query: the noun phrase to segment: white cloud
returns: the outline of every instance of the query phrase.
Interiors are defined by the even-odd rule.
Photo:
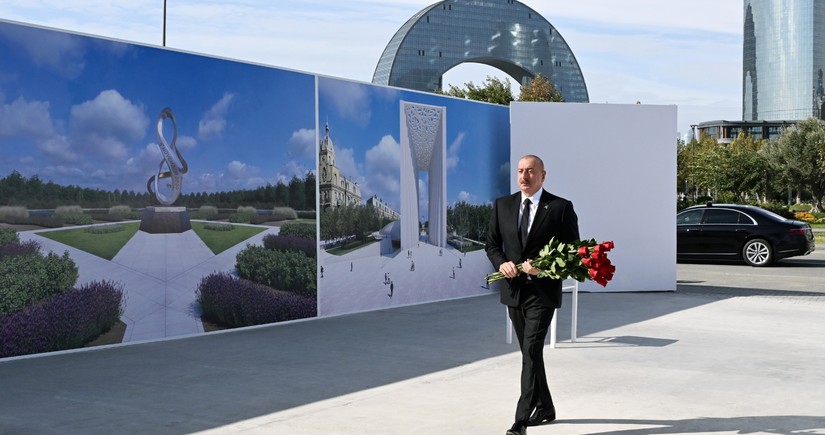
[[[454,141],[448,146],[447,155],[447,170],[453,169],[458,166],[460,158],[459,155],[461,147],[465,137],[465,132],[460,132]]]
[[[337,81],[333,82],[325,82],[330,84],[324,88],[323,96],[330,101],[338,113],[362,127],[367,125],[371,117],[371,112],[368,87],[363,84],[345,81]]]
[[[225,93],[221,99],[217,102],[208,110],[204,114],[198,125],[198,137],[203,140],[219,139],[226,127],[227,122],[225,118],[235,94],[229,93]]]
[[[46,156],[51,161],[57,163],[63,163],[76,162],[78,158],[77,154],[72,150],[69,142],[65,136],[56,135],[38,143],[37,146],[38,150]]]
[[[194,137],[188,136],[178,136],[176,143],[176,145],[181,151],[194,149],[197,145],[197,141]],[[185,160],[185,154],[184,157]]]
[[[477,196],[465,191],[460,191],[458,195],[457,202],[464,202],[468,203],[473,204],[477,202]]]
[[[302,128],[292,133],[292,135],[287,143],[288,155],[293,158],[312,158],[315,154],[315,129],[308,129]]]
[[[105,160],[122,163],[128,159],[128,149],[131,144],[145,137],[149,121],[143,111],[143,107],[125,99],[117,90],[104,90],[94,99],[72,107],[70,117],[70,141],[88,158]]]
[[[21,97],[19,97],[10,104],[4,104],[0,105],[0,137],[14,137],[16,136],[42,138],[52,135],[53,131],[53,127],[49,111],[50,107],[49,102],[35,101],[28,101]]]
[[[306,167],[294,161],[288,161],[278,169],[278,171],[275,176],[270,182],[272,184],[276,184],[280,181],[287,185],[293,177],[296,177],[303,180],[309,170]]]
[[[370,196],[376,195],[396,209],[399,207],[400,187],[400,175],[399,171],[400,161],[400,144],[390,135],[384,135],[376,146],[367,150],[365,157],[365,168],[362,186],[362,193],[365,199]]]

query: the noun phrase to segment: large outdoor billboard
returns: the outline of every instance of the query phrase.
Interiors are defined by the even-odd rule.
[[[483,249],[491,199],[509,192],[509,111],[507,107],[350,81],[0,21],[0,309],[0,357],[80,347],[90,344],[124,343],[178,337],[221,329],[370,310],[490,293],[484,277],[491,270]]]

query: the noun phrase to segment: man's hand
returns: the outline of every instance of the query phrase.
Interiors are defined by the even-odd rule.
[[[507,278],[513,278],[517,276],[519,272],[516,266],[512,261],[507,261],[509,262],[502,263],[499,268],[499,272],[500,272]]]
[[[530,275],[538,275],[539,271],[539,269],[533,267],[529,260],[528,260],[523,263],[522,264],[522,271]]]

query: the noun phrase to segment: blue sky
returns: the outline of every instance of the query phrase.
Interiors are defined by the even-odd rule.
[[[722,119],[741,119],[742,69],[742,0],[525,0],[524,2],[553,24],[574,52],[583,71],[592,103],[674,104],[678,106],[678,130],[684,135],[697,122]],[[380,55],[390,38],[406,20],[435,1],[431,0],[306,0],[291,2],[255,0],[167,0],[167,47],[360,81],[369,82]],[[0,18],[155,45],[161,45],[163,0],[131,0],[127,2],[102,2],[98,0],[4,0],[0,5]],[[488,74],[505,76],[491,67],[463,64],[445,74],[445,82],[461,85],[467,81],[481,82]]]
[[[0,23],[0,177],[17,170],[26,176],[38,175],[42,180],[94,188],[145,191],[146,182],[163,160],[157,146],[157,118],[163,108],[171,107],[177,124],[177,145],[190,168],[184,179],[183,192],[209,192],[253,188],[303,175],[315,168],[315,133],[314,76],[112,41]],[[172,140],[171,124],[167,122],[163,131],[167,142]]]

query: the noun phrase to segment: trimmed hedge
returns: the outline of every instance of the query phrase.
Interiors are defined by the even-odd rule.
[[[295,293],[304,294],[313,296],[317,294],[316,269],[316,260],[301,252],[270,250],[262,246],[248,245],[236,255],[236,269],[241,277],[266,286]]]
[[[204,229],[214,231],[230,231],[235,229],[235,226],[230,224],[217,222],[208,222],[204,224]]]
[[[2,222],[14,225],[34,225],[46,228],[58,228],[64,226],[64,219],[50,216],[40,216],[18,217],[6,217],[0,216],[0,222]]]
[[[223,273],[214,273],[203,278],[199,284],[196,293],[198,301],[201,307],[204,319],[234,327],[249,326],[305,318],[317,316],[317,303],[316,298],[277,290]]]
[[[233,223],[249,223],[258,215],[255,213],[239,212],[233,214],[229,216],[229,221]]]
[[[61,257],[52,252],[44,256],[38,252],[28,255],[3,256],[0,260],[0,315],[9,313],[51,297],[72,288],[78,277],[78,269],[66,251]]]
[[[113,282],[103,281],[91,283],[55,296],[46,301],[7,315],[0,315],[0,358],[75,348],[81,347],[110,329],[119,319],[123,312],[124,293],[121,285]]]
[[[297,211],[297,217],[303,219],[316,219],[317,215],[316,211],[312,210],[308,210],[310,211]]]
[[[301,237],[302,238],[316,240],[316,225],[309,223],[288,223],[280,227],[279,233],[280,235]]]
[[[106,234],[118,232],[123,231],[126,227],[122,224],[107,224],[105,225],[100,225],[92,226],[85,228],[85,232],[93,234]]]
[[[313,258],[317,256],[317,245],[315,241],[310,239],[295,236],[276,234],[268,234],[263,239],[263,244],[265,248],[272,250],[278,250],[302,252],[308,256]]]
[[[54,215],[55,218],[59,218],[69,224],[80,225],[89,225],[94,223],[92,216],[82,213],[57,213],[57,211]]]
[[[12,228],[8,228],[2,227],[4,228],[0,228],[0,246],[19,242],[19,237],[16,230]]]
[[[274,207],[271,214],[271,220],[275,221],[294,220],[298,218],[296,211],[290,207]]]

